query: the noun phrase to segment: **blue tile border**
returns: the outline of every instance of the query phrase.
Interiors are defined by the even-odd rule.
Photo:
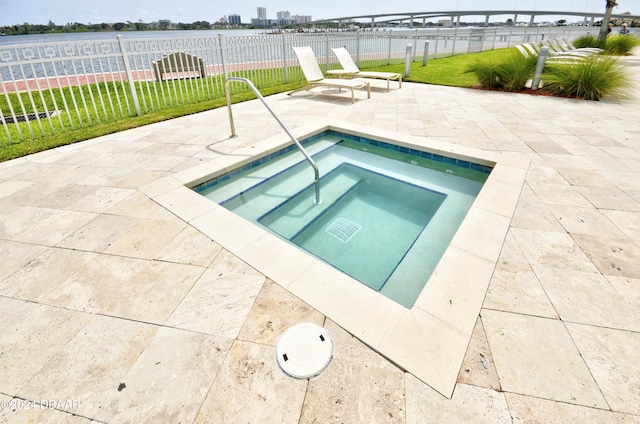
[[[492,171],[493,167],[444,156],[439,154],[431,153],[427,152],[400,146],[385,142],[374,140],[359,136],[338,132],[333,130],[329,130],[314,137],[315,139],[328,134],[336,136],[353,141],[359,142],[415,156],[449,164],[489,174]]]
[[[418,150],[396,145],[351,134],[339,132],[334,130],[328,130],[309,137],[299,142],[304,146],[328,135],[333,136],[398,152],[432,160],[488,174],[492,171],[493,167],[476,163]],[[275,152],[271,153],[238,168],[213,178],[208,181],[195,186],[191,189],[197,192],[203,191],[227,180],[243,172],[259,166],[268,161],[297,149],[294,143]]]

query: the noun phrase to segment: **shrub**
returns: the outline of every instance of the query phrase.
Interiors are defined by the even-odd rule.
[[[532,77],[535,69],[537,58],[535,57],[526,58],[519,53],[514,51],[500,60],[494,60],[487,62],[475,62],[466,69],[465,73],[471,73],[475,74],[483,88],[500,88],[509,91],[518,91],[523,89],[528,79]]]
[[[498,62],[491,60],[493,61],[478,61],[468,66],[464,72],[465,73],[471,73],[475,75],[478,80],[481,87],[486,88],[497,88],[501,87],[500,81],[497,70]]]
[[[537,57],[532,57],[526,58],[518,53],[508,56],[498,67],[498,76],[503,85],[503,88],[508,91],[518,91],[523,89],[527,81],[532,78],[536,67]]]
[[[599,48],[600,44],[599,40],[596,36],[588,34],[580,37],[574,40],[572,44],[577,48]]]
[[[617,58],[604,56],[591,56],[571,62],[560,62],[548,64],[543,75],[544,86],[545,90],[556,94],[590,100],[598,100],[605,96],[616,96],[625,97],[627,91],[630,86],[630,81],[624,67]]]
[[[614,36],[608,37],[606,41],[604,54],[611,55],[625,55],[629,54],[631,50],[635,47],[640,46],[640,39],[633,35],[620,35],[618,36]]]

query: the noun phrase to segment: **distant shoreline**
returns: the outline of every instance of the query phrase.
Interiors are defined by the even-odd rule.
[[[124,30],[107,29],[98,31],[90,30],[73,30],[65,31],[61,30],[47,31],[35,31],[27,33],[7,33],[3,31],[0,31],[0,36],[16,36],[39,35],[71,34],[90,34],[99,33],[120,34],[148,32],[155,33],[159,32],[184,31],[244,31],[248,30],[263,31],[263,29],[257,28],[213,28],[209,29],[183,28],[168,29],[150,28],[148,29],[140,30],[136,30],[122,29]]]

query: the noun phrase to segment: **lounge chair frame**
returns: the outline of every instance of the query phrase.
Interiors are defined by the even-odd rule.
[[[593,54],[600,54],[604,52],[604,49],[598,48],[593,47],[593,48],[588,47],[580,48],[575,47],[572,43],[563,38],[561,43],[559,42],[560,46],[564,48],[564,45],[570,51],[580,51],[587,52]]]
[[[338,75],[340,79],[343,75],[350,78],[358,77],[363,78],[382,79],[387,81],[387,92],[390,92],[390,81],[398,81],[400,89],[402,86],[402,74],[398,73],[387,72],[361,71],[351,57],[349,53],[345,48],[341,47],[342,48],[333,48],[331,49],[337,58],[343,69],[337,70],[330,70],[326,73],[329,75]]]
[[[555,51],[553,44],[534,44],[524,43],[520,45],[515,46],[522,55],[526,58],[535,57],[539,56],[541,47],[548,47],[547,61],[550,63],[577,63],[591,54],[589,53]]]
[[[371,96],[370,89],[370,83],[366,81],[362,81],[346,79],[339,79],[325,78],[320,68],[314,53],[310,46],[304,47],[292,47],[297,57],[303,73],[308,84],[301,88],[294,90],[288,94],[290,95],[300,91],[308,91],[313,88],[318,87],[331,87],[338,88],[341,92],[342,88],[351,90],[351,95],[352,103],[355,103],[354,89],[359,88],[366,88],[367,92],[367,97],[369,100]]]

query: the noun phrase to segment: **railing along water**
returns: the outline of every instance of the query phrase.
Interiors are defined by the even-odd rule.
[[[266,101],[251,81],[247,78],[235,77],[228,77],[226,80],[225,85],[227,104],[231,130],[231,137],[238,137],[235,128],[231,104],[231,98],[229,90],[229,83],[232,81],[242,82],[248,85],[250,88],[289,136],[311,166],[314,172],[315,197],[314,204],[318,205],[322,203],[320,196],[319,170],[317,165],[301,144]]]
[[[44,137],[97,125],[110,124],[132,117],[195,104],[223,100],[225,93],[225,79],[230,76],[250,79],[261,89],[304,81],[292,50],[296,46],[311,46],[325,71],[340,67],[330,48],[346,47],[360,67],[364,68],[403,62],[407,43],[413,46],[413,61],[419,61],[428,41],[430,59],[451,55],[508,47],[518,44],[554,38],[572,38],[598,30],[591,27],[524,27],[490,28],[446,28],[314,33],[294,33],[185,37],[183,31],[177,37],[142,38],[138,36],[106,38],[108,34],[87,34],[88,40],[39,43],[11,44],[9,36],[3,38],[0,48],[0,126],[0,146]],[[156,64],[171,58],[169,70],[159,79]],[[233,87],[233,95],[247,92],[247,87]]]

